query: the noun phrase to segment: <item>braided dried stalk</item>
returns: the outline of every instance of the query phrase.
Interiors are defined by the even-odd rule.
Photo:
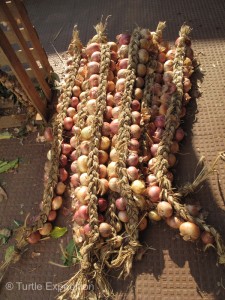
[[[121,104],[121,108],[119,118],[119,128],[117,142],[115,147],[117,152],[119,156],[119,160],[117,163],[117,171],[119,179],[121,189],[120,193],[127,201],[127,213],[130,221],[126,225],[126,231],[128,235],[129,241],[128,245],[125,246],[122,254],[112,261],[112,265],[117,266],[124,265],[121,275],[124,274],[126,277],[130,272],[132,265],[133,258],[137,250],[140,246],[138,239],[138,230],[137,226],[138,222],[138,208],[133,198],[133,194],[129,184],[129,180],[126,169],[126,163],[129,151],[128,147],[130,139],[131,111],[131,106],[132,96],[135,79],[136,67],[138,63],[138,57],[137,55],[139,47],[140,33],[140,29],[138,28],[133,32],[129,46],[129,60],[127,69],[128,73],[126,80],[124,93],[122,97]]]
[[[172,188],[170,180],[166,176],[169,167],[168,160],[168,156],[170,151],[170,147],[174,136],[177,125],[179,125],[181,108],[182,107],[183,91],[183,63],[185,56],[185,39],[188,35],[190,31],[190,27],[183,25],[180,31],[180,37],[183,37],[180,42],[176,50],[176,54],[174,60],[174,72],[173,81],[176,85],[177,89],[175,93],[172,96],[166,115],[165,130],[163,134],[162,138],[159,144],[156,158],[155,169],[155,174],[159,183],[159,185],[162,189],[162,199],[167,199],[167,191],[170,191]]]
[[[49,213],[51,209],[51,205],[55,187],[58,181],[58,174],[59,158],[61,151],[61,144],[63,140],[62,136],[63,130],[63,121],[66,115],[66,111],[69,105],[70,98],[72,94],[72,88],[74,85],[74,80],[78,70],[81,50],[80,43],[77,30],[74,34],[74,55],[73,68],[66,79],[63,89],[62,88],[61,101],[62,107],[60,113],[54,118],[53,123],[53,140],[51,148],[51,161],[48,180],[44,190],[43,197],[43,201],[42,210],[40,211],[38,220],[31,226],[28,226],[25,220],[24,226],[18,229],[15,239],[17,241],[14,247],[14,251],[7,262],[8,263],[2,263],[0,267],[0,272],[5,272],[10,264],[19,260],[20,255],[27,244],[27,237],[33,232],[43,227],[44,224],[47,220]]]
[[[6,73],[4,71],[0,70],[0,80],[1,84],[9,90],[15,95],[17,99],[23,106],[27,108],[27,121],[31,120],[36,114],[37,112],[35,108],[30,102],[26,94],[23,90],[20,84],[17,80],[17,79],[10,76]]]
[[[67,284],[67,287],[58,299],[65,299],[69,294],[72,299],[86,299],[97,295],[98,293],[102,297],[107,298],[111,296],[112,292],[107,281],[104,276],[101,263],[96,257],[98,258],[99,230],[98,213],[97,208],[98,202],[99,178],[99,161],[98,157],[99,153],[99,147],[101,136],[101,130],[103,123],[103,115],[106,108],[106,97],[107,79],[110,60],[110,47],[106,44],[101,44],[101,55],[100,78],[100,84],[98,88],[98,96],[95,116],[92,125],[92,138],[90,143],[91,147],[88,157],[88,171],[89,183],[88,187],[89,193],[89,201],[88,205],[89,213],[89,222],[91,229],[91,233],[88,239],[84,243],[80,249],[80,253],[82,257],[80,260],[81,269],[68,283],[72,284],[77,287],[72,291],[70,285]],[[84,290],[84,286],[88,286],[92,281],[95,287],[94,291]],[[99,38],[102,42],[101,36],[104,32],[99,32]]]
[[[224,152],[219,154],[215,161],[210,169],[205,166],[196,179],[192,184],[189,183],[185,185],[176,194],[172,190],[171,183],[165,175],[168,171],[168,167],[169,167],[167,159],[170,149],[171,142],[173,138],[176,128],[179,123],[179,117],[181,110],[183,94],[183,84],[182,86],[183,74],[182,68],[185,55],[185,40],[188,36],[190,32],[190,27],[183,25],[180,31],[180,37],[182,37],[176,51],[174,62],[174,78],[173,80],[177,87],[177,92],[172,97],[166,116],[166,121],[165,130],[157,152],[155,168],[155,174],[162,189],[162,199],[169,202],[175,210],[184,220],[192,222],[199,226],[203,230],[210,232],[214,236],[216,244],[216,249],[218,256],[218,260],[220,264],[225,264],[225,246],[219,233],[211,226],[206,224],[204,220],[191,216],[185,207],[179,203],[182,197],[194,192],[201,182],[203,182],[213,170],[219,158],[224,159]]]

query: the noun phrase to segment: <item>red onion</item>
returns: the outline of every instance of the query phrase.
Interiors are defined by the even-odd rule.
[[[125,59],[121,59],[118,64],[120,70],[121,69],[127,69],[128,63],[128,58],[123,58]]]
[[[172,217],[166,218],[166,222],[168,226],[169,225],[171,228],[178,229],[183,222],[181,219],[175,216],[170,216]]]
[[[161,128],[165,127],[165,116],[163,115],[159,115],[161,116],[156,116],[154,123],[156,127],[160,127]]]
[[[129,45],[131,37],[131,35],[127,33],[122,33],[124,34],[120,34],[116,36],[116,39],[120,46],[121,45]]]
[[[149,196],[151,201],[154,202],[154,203],[159,201],[161,197],[161,188],[157,186],[151,186],[147,188],[148,197]]]
[[[135,124],[140,125],[141,117],[141,116],[140,112],[136,111],[132,111],[131,116],[132,114],[132,120],[133,124]]]
[[[114,119],[110,124],[110,129],[112,134],[117,134],[119,129],[119,120],[118,119]]]
[[[65,154],[61,154],[60,157],[60,166],[65,167],[67,164],[67,156]]]
[[[98,208],[100,212],[103,212],[107,209],[108,205],[107,200],[103,198],[99,198],[98,201]]]
[[[139,142],[137,139],[132,138],[129,143],[128,149],[132,151],[138,151],[139,149],[139,145],[140,147]]]
[[[156,186],[158,184],[156,176],[153,174],[149,174],[147,177],[147,182],[149,186]]]
[[[59,175],[60,181],[64,182],[64,180],[65,182],[68,177],[68,172],[63,168],[59,168]]]
[[[70,157],[71,162],[72,161],[76,161],[78,157],[77,152],[76,150],[75,150],[71,152]]]
[[[137,100],[133,100],[131,104],[131,107],[132,111],[139,111],[141,106],[139,101]]]
[[[49,142],[53,141],[53,136],[52,129],[53,128],[47,127],[44,132],[44,137],[47,142]]]
[[[80,184],[79,175],[77,173],[73,174],[70,178],[70,181],[73,187],[77,187],[81,185]]]
[[[166,54],[162,52],[161,51],[158,55],[158,60],[160,63],[164,63],[166,60]]]
[[[145,83],[143,78],[141,77],[136,77],[135,83],[135,87],[138,88],[143,88]]]
[[[116,105],[119,105],[121,101],[122,97],[122,93],[120,92],[116,92],[114,96],[114,101]]]
[[[148,221],[146,217],[145,217],[141,219],[138,226],[139,231],[142,231],[146,229],[148,224]]]
[[[139,158],[137,153],[131,152],[128,157],[127,160],[127,165],[130,166],[134,166],[134,167],[138,165],[139,161]]]
[[[86,50],[85,50],[87,55],[90,56],[96,51],[100,51],[100,45],[97,43],[93,43],[89,44],[86,48]]]
[[[63,120],[63,125],[66,130],[71,130],[74,124],[73,121],[74,120],[70,117],[65,117],[64,122]]]
[[[185,134],[182,128],[179,127],[179,129],[178,127],[175,133],[175,138],[179,143],[182,139],[183,140]]]
[[[121,198],[116,199],[115,203],[116,207],[119,211],[124,211],[126,208],[127,203],[126,199],[125,199],[121,197]]]
[[[133,181],[138,179],[139,175],[139,172],[137,168],[133,166],[131,166],[127,168],[127,174],[129,178],[129,180]]]
[[[100,51],[96,51],[92,53],[91,57],[91,61],[97,62],[100,63],[101,61],[101,52]]]
[[[147,73],[147,69],[145,65],[143,64],[138,64],[137,67],[136,72],[138,77],[145,77],[146,73]]]
[[[203,231],[201,235],[201,239],[203,243],[207,245],[208,244],[213,244],[215,241],[214,237],[210,232],[204,231]]]
[[[158,147],[159,145],[158,144],[154,144],[151,146],[151,150],[150,148],[152,156],[155,157],[157,154]]]
[[[96,86],[94,86],[90,89],[89,94],[90,98],[93,99],[97,99],[98,95],[98,87]]]
[[[77,163],[76,159],[75,162],[74,160],[70,166],[70,170],[74,173],[78,173],[79,171]]]
[[[102,135],[106,136],[110,136],[111,132],[110,125],[108,122],[104,122],[102,128]]]
[[[112,118],[112,107],[110,106],[106,106],[106,109],[104,113],[104,120],[108,122],[110,122]]]
[[[98,87],[100,82],[100,76],[97,74],[92,74],[88,80],[91,87]]]
[[[131,138],[134,138],[139,139],[141,136],[141,130],[140,126],[136,124],[132,124],[130,127],[131,133]]]

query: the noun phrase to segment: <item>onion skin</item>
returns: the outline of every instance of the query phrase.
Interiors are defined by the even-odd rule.
[[[147,190],[148,196],[149,196],[151,201],[154,203],[160,201],[161,188],[157,186],[150,186]]]
[[[205,231],[203,231],[201,235],[201,239],[203,243],[207,245],[208,244],[214,244],[215,240],[214,236],[209,232]]]
[[[115,203],[116,207],[119,211],[123,211],[127,209],[126,208],[127,203],[126,199],[125,199],[121,197],[121,198],[116,199]]]
[[[157,210],[158,214],[162,217],[167,217],[165,218],[171,217],[173,213],[173,209],[171,205],[170,203],[169,205],[169,203],[165,201],[160,201],[162,202],[159,202],[157,206]]]
[[[148,214],[149,219],[153,221],[160,221],[162,219],[160,215],[158,214],[157,210],[151,210]]]
[[[63,168],[59,168],[59,175],[60,181],[62,181],[63,182],[67,180],[68,176],[68,172]]]
[[[146,217],[145,217],[141,219],[138,226],[139,231],[142,231],[146,229],[148,224],[148,221]]]
[[[27,239],[28,243],[33,244],[35,244],[40,241],[41,237],[41,233],[40,235],[39,231],[35,231],[37,232],[32,232],[28,237]]]
[[[46,222],[43,226],[43,227],[39,229],[39,233],[43,236],[45,236],[49,235],[52,230],[52,224],[50,222]]]
[[[127,213],[124,209],[123,212],[121,209],[118,213],[118,217],[121,222],[127,223],[129,220],[129,218]]]
[[[61,208],[63,201],[63,200],[61,196],[55,196],[57,197],[53,198],[52,203],[52,210],[57,210]]]
[[[98,201],[98,207],[100,212],[103,212],[107,209],[108,205],[107,200],[103,198],[99,198]]]
[[[56,186],[56,193],[57,195],[61,195],[65,192],[66,186],[63,182],[58,182]]]
[[[181,236],[182,236],[185,241],[193,241],[197,240],[200,236],[200,231],[199,227],[195,224],[190,222],[185,222],[181,224],[179,228]]]
[[[168,226],[170,226],[170,227],[175,229],[179,229],[180,226],[183,222],[181,219],[175,216],[171,216],[171,217],[165,219]]]
[[[106,238],[111,236],[112,234],[112,228],[110,224],[104,222],[100,224],[99,227],[99,232],[102,237]]]
[[[52,222],[53,221],[55,220],[57,216],[57,212],[55,210],[51,210],[49,213],[48,217],[48,221]]]
[[[52,142],[53,140],[53,135],[52,128],[48,127],[47,127],[44,132],[44,137],[47,142]]]

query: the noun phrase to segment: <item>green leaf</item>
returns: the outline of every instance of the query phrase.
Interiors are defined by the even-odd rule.
[[[66,227],[59,227],[55,226],[51,232],[50,235],[51,237],[56,239],[61,237],[68,231]]]
[[[19,158],[16,159],[11,161],[0,161],[0,173],[3,173],[15,168],[17,168],[19,163]]]
[[[79,262],[79,256],[80,258],[79,250],[78,250],[76,245],[73,239],[72,238],[68,244],[65,250],[64,252],[63,250],[63,254],[61,258],[63,262],[64,266],[71,266]]]
[[[10,246],[6,249],[5,256],[5,262],[9,262],[11,258],[13,253],[14,253],[14,246]]]
[[[13,137],[12,134],[6,131],[7,132],[0,133],[0,140],[3,139],[9,139]]]

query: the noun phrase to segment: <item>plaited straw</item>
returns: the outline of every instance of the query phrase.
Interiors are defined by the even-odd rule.
[[[75,32],[73,38],[77,38],[73,42],[74,49],[73,64],[72,62],[73,67],[70,72],[68,77],[65,80],[65,85],[62,90],[61,99],[61,110],[58,115],[54,118],[52,123],[53,131],[53,140],[51,148],[51,157],[49,175],[47,183],[44,189],[42,210],[40,211],[38,220],[31,226],[27,226],[26,221],[22,227],[17,230],[17,233],[15,238],[17,242],[14,247],[14,251],[6,263],[2,263],[0,267],[0,272],[4,273],[10,264],[16,261],[20,258],[20,254],[28,243],[27,242],[27,238],[30,234],[38,229],[43,227],[44,223],[47,221],[48,215],[51,209],[51,205],[55,187],[58,182],[58,174],[59,158],[61,151],[61,144],[63,140],[62,136],[63,130],[63,121],[66,115],[66,111],[69,105],[71,94],[72,96],[72,87],[74,86],[74,82],[79,66],[80,57],[81,51],[81,45],[78,36],[78,32]]]
[[[133,198],[133,194],[129,184],[129,179],[127,173],[126,167],[126,163],[129,151],[128,146],[130,139],[131,111],[131,105],[133,90],[135,79],[136,67],[138,63],[138,53],[140,36],[140,29],[136,28],[132,34],[130,44],[129,43],[128,65],[127,69],[128,71],[125,84],[125,89],[122,97],[121,104],[121,108],[119,118],[119,128],[117,142],[115,146],[117,152],[119,156],[119,161],[117,162],[116,169],[118,174],[120,187],[120,192],[121,196],[127,200],[127,204],[126,208],[129,219],[129,222],[125,226],[127,234],[128,234],[129,242],[120,253],[122,253],[116,259],[112,260],[111,264],[115,267],[123,265],[123,269],[121,275],[123,274],[126,276],[129,274],[132,266],[133,257],[136,251],[140,245],[138,241],[138,231],[137,227],[138,221],[138,208]]]
[[[211,168],[204,167],[192,184],[188,183],[178,190],[178,194],[173,192],[171,184],[166,175],[169,167],[167,159],[170,151],[170,147],[177,125],[179,124],[180,118],[179,118],[181,110],[183,94],[183,62],[185,58],[185,52],[186,48],[185,44],[185,40],[190,33],[191,29],[187,26],[183,24],[179,34],[181,38],[177,47],[174,62],[174,67],[173,74],[174,72],[173,82],[176,84],[177,90],[173,95],[166,114],[166,123],[164,132],[158,148],[155,166],[155,174],[159,183],[159,185],[162,189],[162,199],[169,202],[175,210],[184,220],[192,222],[198,225],[201,229],[209,232],[214,236],[216,244],[216,249],[218,257],[218,262],[221,264],[225,264],[225,246],[220,235],[215,228],[206,224],[204,220],[191,216],[184,205],[180,204],[181,198],[195,191],[199,184],[206,180],[210,173],[213,172],[215,166],[219,158],[224,160],[225,152],[220,153],[214,162]]]
[[[112,295],[112,291],[106,279],[102,269],[102,265],[101,261],[98,261],[100,240],[99,235],[99,231],[98,212],[97,207],[98,203],[99,177],[99,161],[98,157],[99,153],[99,147],[101,136],[101,130],[103,123],[103,115],[106,109],[107,79],[110,61],[110,49],[107,44],[101,43],[100,83],[98,90],[98,95],[96,103],[96,110],[92,126],[92,137],[90,143],[90,151],[88,157],[88,169],[87,173],[89,178],[89,183],[88,187],[89,195],[89,201],[88,205],[89,215],[89,223],[91,228],[91,232],[88,238],[81,247],[80,252],[81,256],[80,261],[80,271],[73,276],[67,283],[67,288],[60,295],[57,299],[67,299],[68,294],[73,299],[90,299],[90,297],[96,297],[96,299],[102,299],[99,297],[106,299]],[[104,34],[101,30],[98,32],[98,41],[105,42]],[[94,291],[85,289],[83,287],[91,284],[89,283],[94,283]],[[71,291],[71,284],[77,288]]]
[[[31,104],[27,96],[17,79],[9,75],[0,69],[0,82],[3,86],[9,90],[15,95],[17,99],[27,110],[27,122],[28,122],[32,119],[33,119],[37,112],[35,107]]]

